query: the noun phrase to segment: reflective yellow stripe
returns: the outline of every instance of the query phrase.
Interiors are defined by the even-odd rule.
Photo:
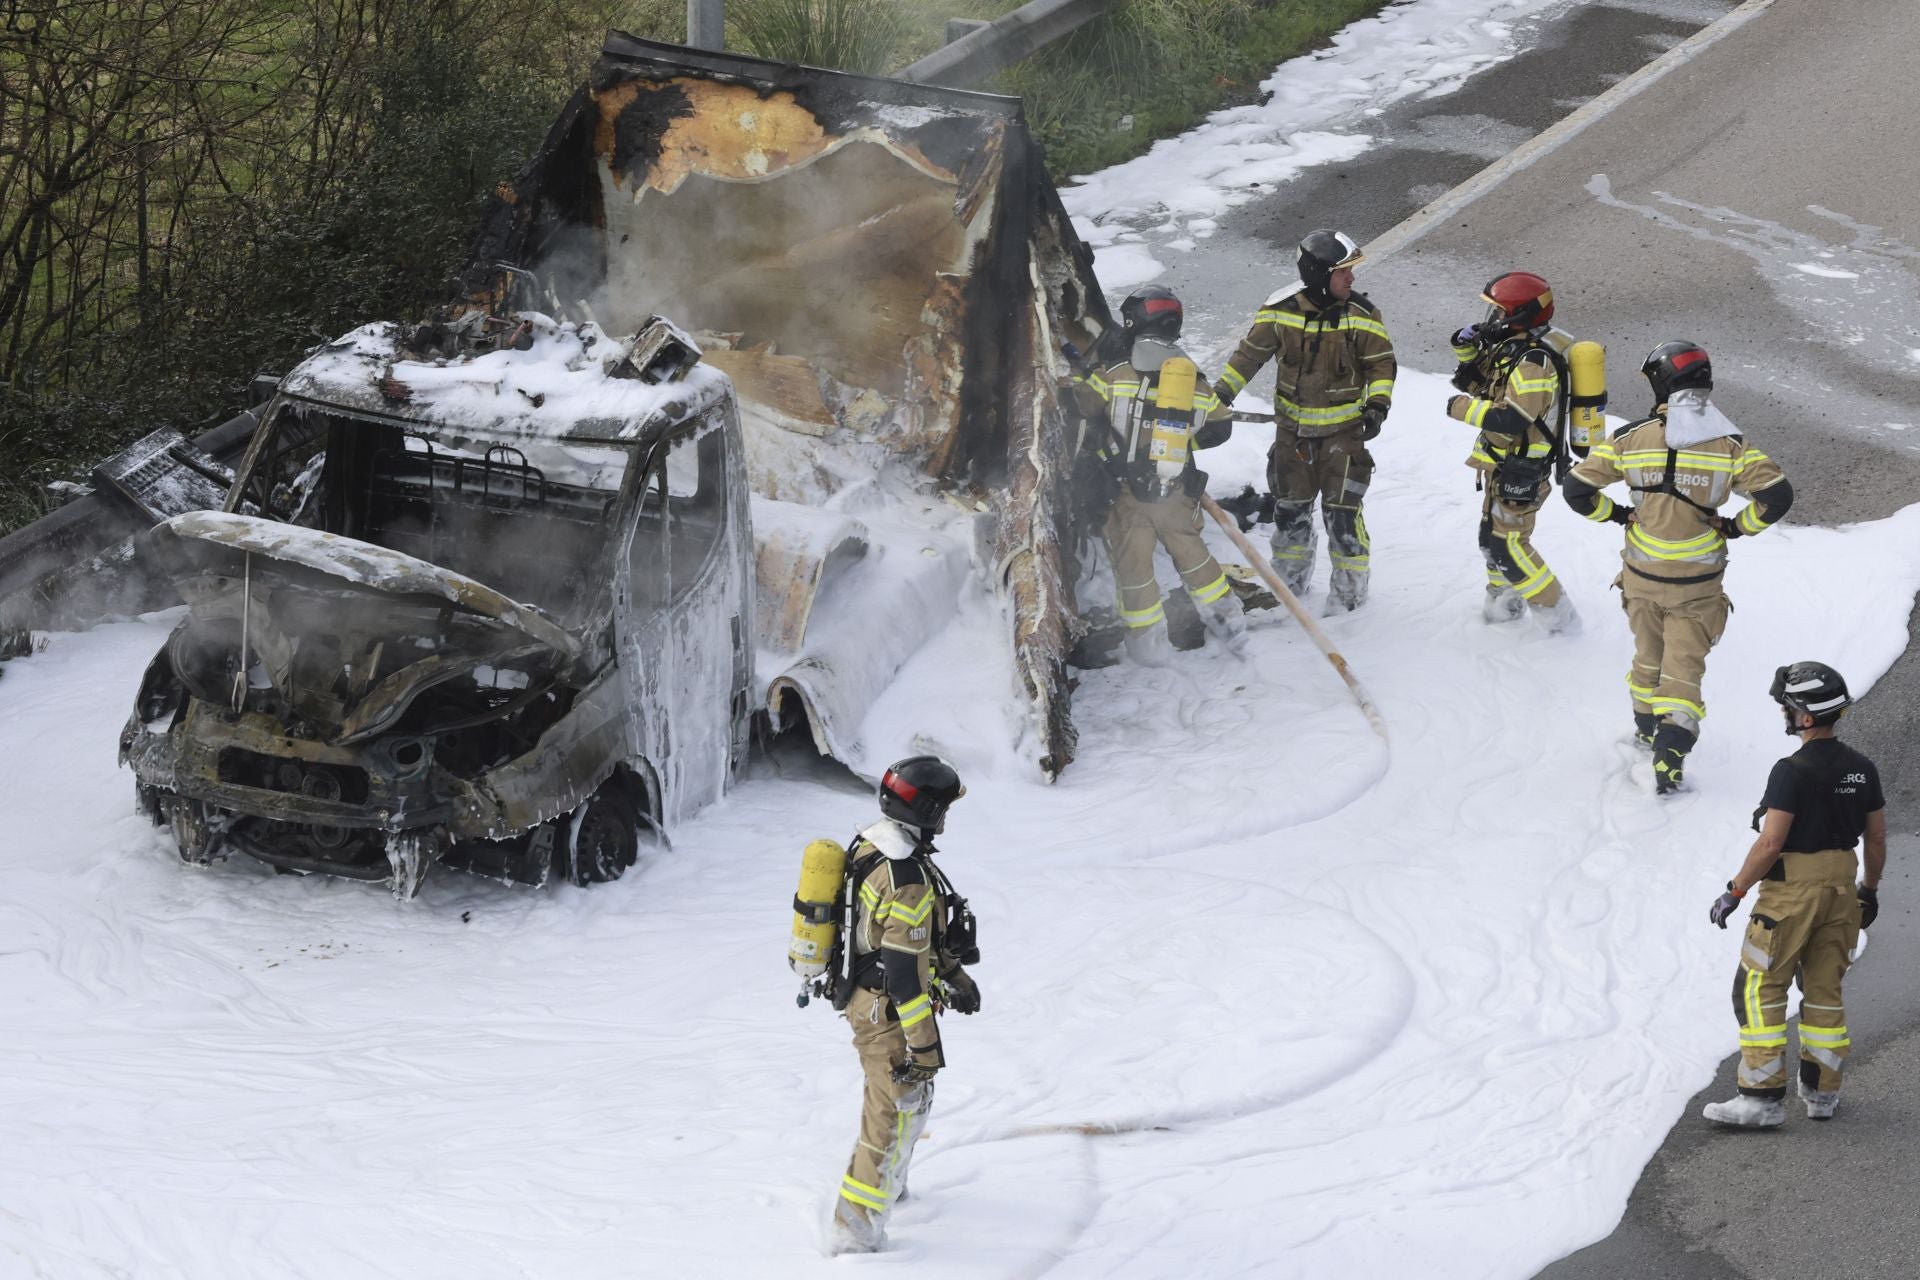
[[[1557,376],[1550,375],[1537,379],[1526,379],[1515,376],[1509,379],[1508,386],[1510,390],[1524,393],[1554,390],[1558,384]]]
[[[1331,406],[1313,407],[1302,406],[1282,396],[1275,395],[1276,409],[1302,425],[1335,425],[1360,418],[1362,402],[1356,401]]]
[[[1631,673],[1625,678],[1631,694],[1642,700],[1652,696],[1654,692],[1654,687],[1635,684],[1632,674]]]
[[[1394,381],[1390,379],[1377,379],[1368,383],[1365,392],[1365,399],[1390,399],[1394,388]]]
[[[1138,396],[1142,385],[1137,381],[1130,382],[1117,382],[1110,384],[1113,394],[1123,396]]]
[[[929,998],[923,995],[898,1005],[897,1010],[903,1030],[926,1020],[933,1015]]]
[[[1718,531],[1710,529],[1691,538],[1675,541],[1657,538],[1645,532],[1644,528],[1637,523],[1628,527],[1628,542],[1638,550],[1653,558],[1663,560],[1686,560],[1709,556],[1723,548],[1726,541]]]
[[[884,1211],[887,1207],[886,1193],[878,1189],[855,1179],[850,1176],[844,1176],[840,1194],[843,1198],[861,1206],[878,1211]]]
[[[904,921],[910,925],[924,924],[929,916],[934,904],[934,896],[930,892],[922,900],[917,908],[907,906],[904,902],[896,900],[889,905],[891,918]]]
[[[1759,515],[1758,504],[1750,504],[1743,509],[1737,519],[1738,526],[1746,533],[1756,534],[1765,530],[1771,526]]]
[[[870,908],[875,907],[879,901],[879,896],[872,886],[863,882],[860,886],[859,891],[862,902]]]
[[[1205,586],[1191,593],[1192,598],[1196,604],[1209,604],[1228,594],[1230,586],[1224,572],[1219,577]]]
[[[1150,608],[1142,610],[1128,610],[1123,607],[1118,611],[1129,628],[1136,629],[1148,627],[1164,620],[1164,602],[1156,601]]]
[[[1585,517],[1592,521],[1601,522],[1609,521],[1616,507],[1611,498],[1604,494],[1596,494],[1594,509]]]
[[[1732,474],[1735,469],[1735,462],[1724,455],[1678,451],[1675,458],[1676,466],[1696,471],[1710,471]],[[1646,468],[1664,473],[1667,457],[1666,450],[1636,450],[1620,456],[1619,462],[1624,466]]]
[[[1594,446],[1590,451],[1589,459],[1598,459],[1618,464],[1619,458],[1614,445],[1609,442],[1603,442]]]
[[[1734,468],[1734,475],[1739,476],[1749,467],[1759,463],[1769,461],[1768,456],[1758,449],[1748,449],[1738,459]]]
[[[1465,414],[1465,420],[1468,424],[1477,428],[1482,426],[1487,412],[1493,407],[1490,401],[1479,398],[1473,398],[1470,403]]]
[[[1358,331],[1375,335],[1390,342],[1390,337],[1384,326],[1374,321],[1349,315],[1343,317],[1339,327],[1344,330]]]
[[[1286,327],[1304,330],[1306,326],[1306,318],[1296,312],[1276,310],[1263,310],[1256,314],[1256,323],[1269,323]]]
[[[1460,364],[1468,364],[1474,360],[1478,351],[1477,347],[1471,346],[1453,345],[1452,350]]]
[[[1657,714],[1679,711],[1687,713],[1697,722],[1705,720],[1705,713],[1703,704],[1669,696],[1648,696],[1645,700],[1651,709]]]
[[[1230,364],[1222,374],[1222,381],[1236,396],[1246,385],[1248,379]]]
[[[1512,584],[1514,589],[1524,598],[1530,600],[1538,596],[1557,580],[1555,576],[1543,562],[1530,559],[1523,549],[1521,535],[1518,531],[1507,533],[1506,540],[1511,557],[1527,576],[1519,584]]]
[[[1848,1028],[1844,1025],[1832,1028],[1811,1026],[1802,1021],[1800,1028],[1800,1038],[1803,1044],[1809,1044],[1836,1049],[1850,1046],[1850,1038]]]
[[[1740,1034],[1739,1041],[1743,1046],[1759,1048],[1784,1046],[1787,1041],[1786,1027],[1782,1024],[1776,1027],[1767,1027],[1756,1030],[1743,1030]]]
[[[1197,408],[1210,411],[1219,407],[1221,403],[1218,397],[1210,392],[1197,392],[1194,398],[1194,403]]]

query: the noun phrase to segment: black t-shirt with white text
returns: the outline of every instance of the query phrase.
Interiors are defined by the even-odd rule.
[[[1865,829],[1867,816],[1884,808],[1884,798],[1877,768],[1866,756],[1834,738],[1818,738],[1804,744],[1798,752],[1774,764],[1761,804],[1762,809],[1778,809],[1794,815],[1783,852],[1798,853],[1855,848]],[[1768,874],[1769,879],[1783,879],[1784,869],[1778,863]]]

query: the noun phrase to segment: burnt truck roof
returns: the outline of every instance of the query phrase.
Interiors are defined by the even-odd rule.
[[[470,337],[480,326],[410,325],[384,321],[365,325],[315,350],[279,382],[279,393],[290,399],[400,425],[430,436],[437,430],[471,432],[500,440],[531,439],[639,448],[728,396],[730,383],[722,371],[699,363],[686,364],[671,380],[649,381],[633,364],[635,338],[613,338],[592,322],[561,322],[535,312],[520,312],[494,323],[500,329],[477,344]],[[699,350],[675,331],[691,353]]]

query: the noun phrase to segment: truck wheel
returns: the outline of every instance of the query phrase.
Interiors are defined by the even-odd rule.
[[[566,851],[566,878],[575,885],[584,886],[616,880],[637,860],[639,814],[617,780],[610,779],[574,813],[569,832]]]

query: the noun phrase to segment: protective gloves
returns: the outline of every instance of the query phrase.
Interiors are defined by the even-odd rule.
[[[1451,338],[1451,345],[1456,347],[1475,346],[1479,345],[1479,325],[1470,324],[1458,330]]]
[[[1861,906],[1861,928],[1865,929],[1871,925],[1877,917],[1879,907],[1876,888],[1863,885],[1857,885],[1857,896]]]
[[[1724,930],[1728,919],[1738,908],[1740,902],[1745,894],[1735,890],[1730,880],[1727,885],[1727,891],[1721,895],[1710,908],[1709,917],[1712,923]]]
[[[1635,507],[1623,504],[1616,504],[1608,518],[1610,522],[1622,525],[1629,525],[1633,522],[1636,511]]]
[[[1743,536],[1745,532],[1734,518],[1719,516],[1715,516],[1713,522],[1716,528],[1724,538],[1731,540]]]
[[[1456,367],[1450,382],[1457,391],[1468,392],[1478,385],[1480,379],[1475,365],[1469,362],[1460,364]]]
[[[909,1049],[909,1056],[903,1061],[895,1065],[890,1073],[892,1080],[902,1084],[919,1084],[932,1079],[941,1067],[941,1057],[938,1043],[923,1049]]]
[[[1361,415],[1362,423],[1361,440],[1370,442],[1380,434],[1388,413],[1387,406],[1369,402],[1363,409]]]
[[[978,984],[964,968],[957,967],[949,973],[941,976],[939,980],[943,990],[938,1000],[947,1008],[964,1015],[970,1015],[979,1011],[982,1002]]]

